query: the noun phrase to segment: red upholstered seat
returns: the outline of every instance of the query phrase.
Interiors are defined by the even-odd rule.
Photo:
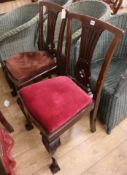
[[[28,110],[31,114],[39,123],[45,130],[47,133],[51,133],[58,129],[61,126],[66,122],[70,120],[76,114],[82,109],[86,106],[92,102],[92,99],[78,86],[69,78],[65,76],[60,76],[54,78],[39,82],[28,86],[21,89],[19,92]]]
[[[36,75],[39,73],[40,73],[48,67],[46,66],[54,66],[55,64],[55,63],[51,55],[49,55],[49,53],[45,51],[37,51],[35,52],[29,52],[19,53],[13,56],[8,59],[7,59],[5,63],[8,70],[14,78],[20,82],[23,82]]]

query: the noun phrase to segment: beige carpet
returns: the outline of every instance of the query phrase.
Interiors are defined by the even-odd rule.
[[[10,11],[16,8],[26,4],[31,3],[31,0],[15,0],[17,1],[13,1],[2,3],[0,3],[0,13],[5,13]]]

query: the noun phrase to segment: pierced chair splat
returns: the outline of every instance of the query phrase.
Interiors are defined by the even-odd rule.
[[[52,163],[50,166],[51,172],[55,173],[60,170],[60,168],[55,158],[54,154],[57,148],[60,144],[60,136],[75,123],[81,118],[82,114],[90,112],[90,123],[92,133],[96,130],[96,116],[100,99],[100,97],[104,81],[113,53],[123,33],[123,31],[112,26],[104,22],[98,20],[94,18],[87,16],[80,15],[68,12],[67,15],[68,20],[67,24],[66,43],[65,52],[66,72],[66,76],[59,76],[30,85],[19,90],[19,99],[21,103],[23,108],[26,112],[27,118],[31,124],[34,123],[38,128],[42,136],[42,141],[47,150],[50,154],[52,159]],[[90,91],[89,92],[91,65],[91,61],[94,50],[98,40],[100,36],[105,30],[112,33],[113,35],[112,41],[109,47],[105,56],[104,61],[101,68],[96,85],[93,92],[93,98],[89,95]],[[78,20],[81,24],[81,28],[82,30],[81,35],[81,39],[79,55],[77,59],[77,63],[75,67],[75,76],[71,77],[69,73],[70,71],[70,61],[71,43],[73,30],[72,20]]]
[[[59,41],[56,47],[55,46],[54,36],[56,23],[58,15],[59,14],[60,14],[63,8],[63,7],[59,6],[59,5],[47,2],[40,2],[39,23],[40,43],[40,50],[32,52],[28,52],[18,53],[12,56],[6,60],[4,62],[4,68],[5,66],[7,76],[9,79],[13,88],[14,95],[16,94],[18,89],[29,84],[42,80],[44,78],[49,76],[54,73],[58,73],[57,68],[58,60],[61,50],[62,43],[66,21],[66,17],[65,19],[61,20],[61,25],[60,31],[57,37]],[[44,26],[44,6],[46,7],[48,16],[46,25],[48,27]],[[47,34],[45,37],[44,28],[45,27],[47,28]]]

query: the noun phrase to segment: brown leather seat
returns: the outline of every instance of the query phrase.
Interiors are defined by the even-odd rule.
[[[66,10],[65,13],[65,18],[59,22],[60,28],[59,32],[57,36],[55,34],[56,23],[58,15],[63,9],[63,7],[58,5],[54,3],[49,3],[45,5],[45,6],[47,10],[47,14],[48,16],[46,24],[44,20],[45,16],[43,16],[44,8],[40,8],[39,13],[39,26],[38,30],[39,34],[38,41],[39,46],[38,50],[29,50],[25,52],[24,51],[24,50],[19,53],[18,50],[15,55],[9,55],[12,57],[10,57],[4,62],[2,62],[3,70],[4,68],[5,75],[11,88],[13,89],[12,94],[13,96],[17,95],[17,92],[21,87],[26,86],[29,84],[34,83],[43,79],[47,77],[51,77],[54,74],[60,74],[61,69],[58,70],[58,64],[60,64],[61,63],[59,59],[62,51],[62,48],[64,33],[66,22]],[[57,45],[56,41],[59,41]]]
[[[51,55],[49,55],[49,53],[45,51],[38,51],[34,52],[27,52],[19,53],[13,56],[8,59],[7,59],[5,63],[8,70],[13,77],[20,82],[23,82],[29,78],[34,76],[40,73],[44,70],[47,69],[47,66],[51,67],[55,65],[55,63]]]

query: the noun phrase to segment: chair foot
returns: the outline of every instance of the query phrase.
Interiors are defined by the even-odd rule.
[[[41,131],[40,133],[42,137],[42,141],[46,149],[49,153],[51,157],[52,161],[52,163],[49,167],[51,171],[53,174],[58,172],[60,169],[60,168],[56,160],[54,155],[56,150],[60,144],[61,144],[60,139],[59,137],[53,140],[50,140],[44,135],[43,134]]]
[[[90,130],[91,130],[92,133],[96,132],[96,127],[94,126],[92,126]],[[94,125],[95,125],[95,124],[94,123]]]
[[[20,107],[21,107],[21,103],[19,98],[17,98],[17,103],[19,106]]]
[[[13,89],[11,93],[13,97],[16,97],[17,96],[17,92],[14,90]]]
[[[17,103],[21,109],[26,118],[26,122],[27,122],[25,126],[26,130],[30,131],[31,129],[32,131],[33,127],[32,123],[27,115],[24,110],[23,104],[21,102],[19,97],[17,100]]]
[[[95,112],[91,111],[90,116],[90,128],[91,132],[95,132],[96,130],[96,118],[94,118],[94,113]]]
[[[107,128],[107,134],[111,134],[111,129],[109,128]]]
[[[31,123],[27,123],[25,126],[26,130],[30,131],[31,130],[33,129],[33,125]]]
[[[14,132],[14,129],[6,119],[0,110],[0,120],[1,124],[5,127],[7,131],[11,133],[12,132]]]
[[[53,174],[58,172],[59,170],[60,172],[60,168],[55,158],[53,156],[52,159],[52,164],[50,165],[50,169]]]

